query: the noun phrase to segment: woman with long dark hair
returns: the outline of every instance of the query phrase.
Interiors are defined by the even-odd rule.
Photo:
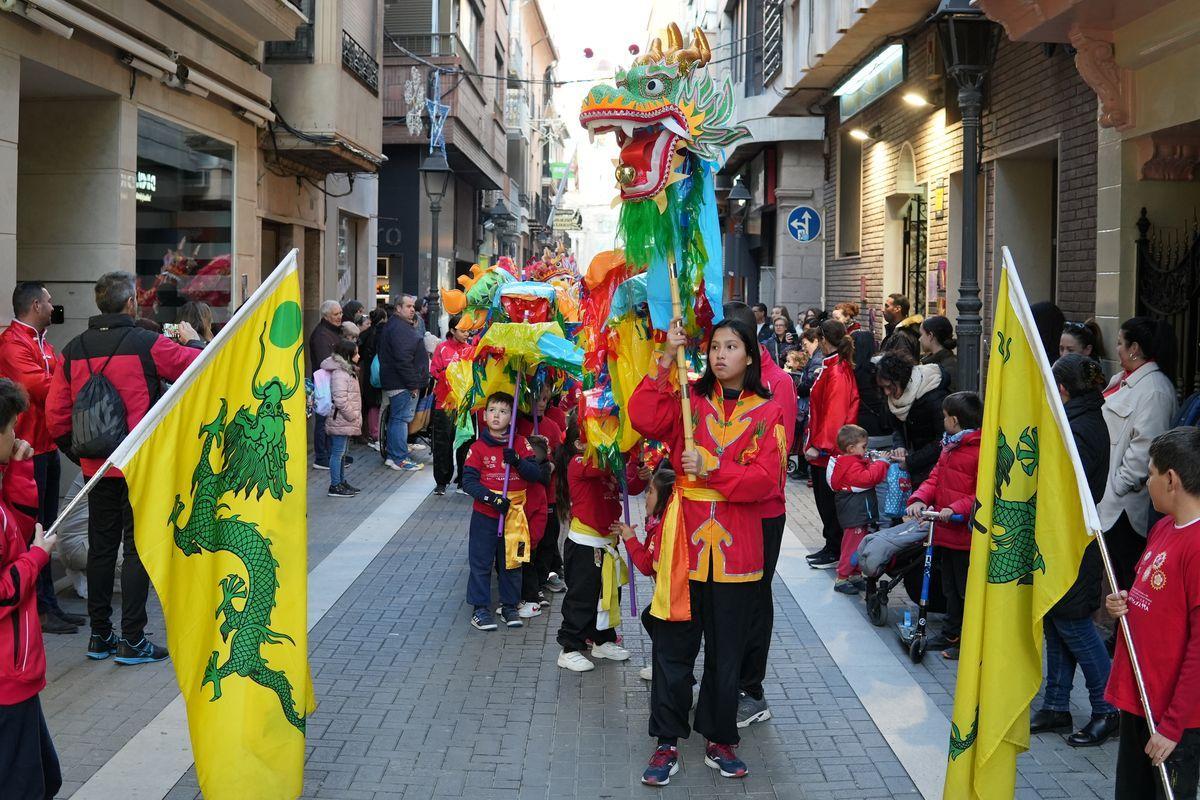
[[[880,437],[890,434],[884,424],[884,400],[874,378],[875,369],[873,360],[876,353],[876,343],[872,331],[863,328],[858,321],[861,306],[854,302],[843,302],[835,306],[831,314],[832,318],[844,324],[854,346],[854,370],[859,397],[859,411],[857,424],[865,429],[870,437]]]
[[[1099,745],[1119,730],[1119,710],[1104,698],[1112,661],[1091,617],[1101,604],[1103,574],[1098,542],[1092,541],[1084,551],[1076,581],[1044,618],[1046,673],[1042,708],[1032,714],[1030,719],[1031,733],[1072,730],[1073,724],[1069,701],[1076,667],[1082,670],[1090,698],[1091,718],[1085,726],[1068,737],[1066,742],[1075,747]],[[1085,354],[1069,353],[1056,360],[1052,369],[1075,445],[1093,500],[1098,501],[1103,493],[1109,466],[1109,434],[1102,410],[1104,399],[1100,392],[1106,381],[1098,363]]]
[[[1072,353],[1083,355],[1099,362],[1105,358],[1102,332],[1094,319],[1089,319],[1081,323],[1069,321],[1064,324],[1059,341],[1059,357]]]
[[[954,393],[955,389],[957,366],[957,357],[955,353],[957,344],[952,323],[945,316],[933,316],[925,318],[920,326],[919,344],[922,353],[920,364],[937,364],[946,374],[948,379],[947,392]]]
[[[843,323],[831,318],[819,326],[821,367],[809,397],[809,417],[805,443],[805,457],[811,466],[809,471],[813,486],[814,497],[822,524],[825,546],[806,557],[811,567],[823,569],[833,568],[839,560],[843,530],[838,521],[834,492],[829,486],[826,470],[830,456],[837,454],[837,433],[844,425],[858,423],[860,401],[854,369],[854,345]]]
[[[708,740],[705,762],[726,777],[743,777],[748,771],[733,749],[739,742],[737,719],[742,658],[763,567],[763,527],[758,503],[771,487],[782,486],[785,475],[786,436],[783,415],[761,380],[761,353],[753,331],[743,323],[727,319],[712,329],[704,375],[692,384],[691,407],[695,426],[693,447],[686,448],[678,388],[672,382],[677,351],[686,344],[686,335],[677,320],[671,327],[654,376],[646,376],[635,390],[628,407],[631,423],[643,436],[668,444],[678,477],[664,518],[651,613],[655,621],[649,734],[657,738],[657,747],[641,780],[648,785],[664,785],[679,768],[677,742],[690,734],[691,686],[696,657],[703,639],[705,665],[693,727]]]
[[[1131,318],[1122,324],[1117,339],[1117,357],[1123,370],[1111,379],[1103,393],[1105,400],[1103,411],[1110,437],[1110,459],[1104,495],[1097,508],[1120,589],[1129,589],[1132,584],[1136,565],[1144,549],[1149,522],[1150,500],[1146,484],[1149,473],[1149,449],[1151,441],[1170,426],[1176,410],[1176,390],[1172,379],[1175,362],[1175,338],[1169,323],[1144,316]]]
[[[908,472],[914,489],[918,488],[933,469],[941,452],[941,440],[944,432],[943,403],[947,396],[948,377],[939,366],[931,364],[916,364],[906,353],[897,351],[884,354],[877,364],[877,381],[887,400],[888,410],[893,419],[893,455]]]

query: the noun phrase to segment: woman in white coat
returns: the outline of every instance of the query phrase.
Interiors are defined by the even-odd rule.
[[[1150,505],[1146,483],[1148,476],[1150,442],[1169,427],[1176,411],[1176,391],[1172,378],[1175,354],[1175,339],[1169,323],[1147,317],[1134,317],[1122,324],[1117,341],[1117,355],[1123,371],[1112,378],[1104,392],[1103,414],[1110,434],[1110,460],[1104,495],[1098,507],[1101,525],[1105,528],[1105,542],[1113,562],[1119,588],[1129,589],[1145,545]]]

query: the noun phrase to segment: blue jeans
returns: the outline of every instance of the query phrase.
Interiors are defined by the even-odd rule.
[[[408,441],[408,425],[414,417],[416,409],[417,401],[412,392],[407,390],[401,390],[390,398],[389,413],[386,441],[387,457],[398,465],[409,458]]]
[[[1063,619],[1048,615],[1044,619],[1044,632],[1046,644],[1047,671],[1044,698],[1044,708],[1053,711],[1069,711],[1069,701],[1076,665],[1082,670],[1088,691],[1093,715],[1114,713],[1117,709],[1105,700],[1104,696],[1112,661],[1091,618],[1075,619]]]
[[[326,466],[329,464],[330,454],[330,438],[326,431],[326,417],[313,413],[313,433],[314,463]]]
[[[467,592],[467,602],[474,607],[486,607],[490,605],[491,593],[491,576],[494,565],[497,575],[498,590],[502,606],[515,606],[520,602],[521,569],[506,569],[505,540],[498,536],[498,520],[474,510],[470,518],[468,547],[469,569]]]
[[[330,435],[330,487],[338,487],[344,480],[344,460],[348,447],[349,437],[345,435]]]

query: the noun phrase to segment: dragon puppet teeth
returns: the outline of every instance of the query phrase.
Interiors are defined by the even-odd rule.
[[[690,140],[692,138],[690,132],[685,129],[674,116],[668,115],[659,120],[663,127],[681,138]]]
[[[628,121],[624,121],[620,123],[620,128],[627,138],[633,138],[635,129],[638,127],[635,123]]]

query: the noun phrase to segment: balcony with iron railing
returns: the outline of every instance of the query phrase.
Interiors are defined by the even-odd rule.
[[[529,94],[525,89],[506,89],[504,109],[504,122],[510,138],[530,138],[532,118],[529,99]]]
[[[342,60],[343,66],[374,94],[378,95],[379,83],[379,63],[347,31],[342,30]]]

